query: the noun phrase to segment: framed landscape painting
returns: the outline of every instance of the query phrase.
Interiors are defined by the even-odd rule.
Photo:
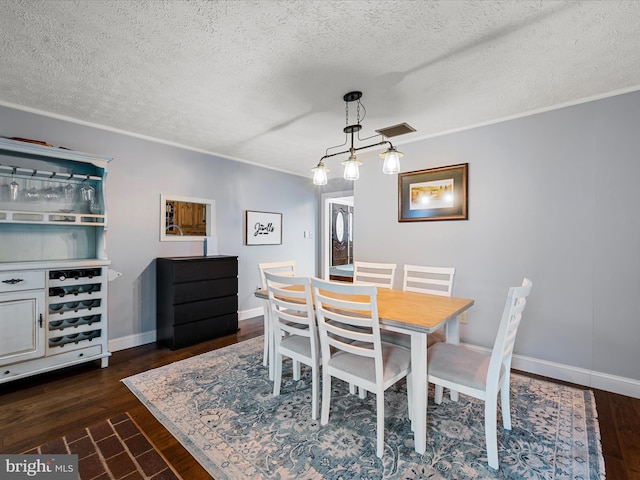
[[[468,220],[468,163],[456,165],[434,168],[398,174],[398,222],[404,222],[444,220]]]
[[[252,211],[246,210],[245,231],[246,245],[275,245],[282,244],[282,214],[268,212]]]

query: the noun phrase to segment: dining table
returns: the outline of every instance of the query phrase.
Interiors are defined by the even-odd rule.
[[[459,316],[473,306],[475,300],[383,288],[378,287],[376,295],[380,328],[410,336],[411,360],[411,372],[413,384],[412,410],[411,414],[415,448],[417,453],[422,454],[426,451],[427,435],[427,402],[428,394],[427,371],[427,336],[444,326],[447,343],[459,344]],[[267,290],[256,290],[255,296],[264,300],[268,300]]]

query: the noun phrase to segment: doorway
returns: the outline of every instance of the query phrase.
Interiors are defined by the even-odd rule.
[[[353,281],[353,257],[354,247],[353,236],[354,206],[353,196],[342,196],[325,199],[325,225],[323,243],[325,273],[324,277],[331,280],[348,281]]]

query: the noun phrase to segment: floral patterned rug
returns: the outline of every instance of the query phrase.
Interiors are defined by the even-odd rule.
[[[477,479],[494,478],[517,479],[604,479],[605,475],[595,403],[592,392],[543,381],[516,374],[512,374],[512,431],[503,430],[498,416],[499,471],[487,467],[484,434],[484,403],[461,394],[459,402],[449,402],[447,394],[441,405],[434,405],[431,390],[428,405],[428,444],[424,456],[416,453],[407,413],[406,385],[403,381],[387,390],[385,397],[385,450],[382,460],[375,456],[375,395],[369,393],[364,401],[349,393],[347,385],[334,379],[329,424],[324,426],[310,418],[311,394],[310,371],[304,367],[300,381],[292,381],[290,361],[285,363],[281,396],[274,397],[266,368],[262,366],[262,336],[187,359],[124,379],[125,384],[153,414],[186,448],[216,480],[267,479],[367,479]]]

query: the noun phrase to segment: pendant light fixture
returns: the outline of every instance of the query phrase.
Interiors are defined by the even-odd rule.
[[[349,155],[348,159],[343,161],[344,171],[343,178],[347,180],[357,180],[359,177],[359,167],[363,164],[356,156],[357,151],[379,146],[384,145],[388,145],[387,151],[380,154],[383,159],[383,173],[388,174],[397,174],[400,170],[400,158],[403,154],[396,149],[389,140],[385,140],[383,135],[376,135],[362,139],[357,138],[358,141],[364,141],[378,136],[384,140],[379,142],[359,147],[355,147],[355,134],[362,129],[361,122],[366,114],[366,110],[360,100],[362,96],[362,92],[358,91],[353,91],[342,96],[345,103],[346,125],[343,129],[345,136],[345,141],[343,144],[328,148],[316,167],[312,168],[313,174],[313,183],[316,185],[326,185],[328,180],[327,172],[330,170],[324,166],[324,160],[331,157],[348,153]],[[349,124],[349,104],[356,101],[356,124]],[[346,150],[329,154],[330,150],[348,145],[350,138],[350,147]]]

